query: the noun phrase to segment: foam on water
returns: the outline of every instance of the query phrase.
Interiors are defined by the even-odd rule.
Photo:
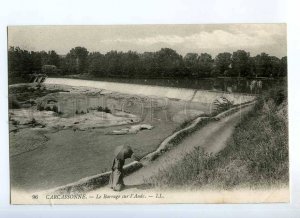
[[[156,96],[161,97],[174,98],[182,100],[190,100],[194,94],[195,90],[191,89],[177,88],[164,87],[156,86],[142,85],[132,84],[120,83],[100,81],[95,81],[75,79],[59,78],[47,78],[45,82],[47,84],[57,84],[75,86],[80,86],[96,88],[108,90],[128,94],[137,95]]]
[[[255,98],[254,96],[235,93],[230,93],[216,92],[204,90],[199,90],[183,88],[166,87],[145,85],[132,84],[101,81],[83,80],[79,79],[57,78],[47,78],[44,83],[49,84],[56,84],[74,86],[78,86],[96,88],[103,89],[126,94],[135,95],[155,96],[165,98],[177,99],[186,101],[190,101],[202,103],[210,103],[218,97],[223,96],[234,102],[236,104],[247,102],[252,100]]]

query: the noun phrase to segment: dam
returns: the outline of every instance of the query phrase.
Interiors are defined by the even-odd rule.
[[[157,86],[143,85],[123,83],[100,81],[96,81],[76,79],[60,78],[46,78],[44,82],[46,84],[53,84],[73,86],[78,86],[95,88],[113,91],[130,95],[139,95],[157,98],[161,98],[176,99],[191,102],[208,103],[212,103],[216,98],[220,97],[224,97],[235,104],[239,104],[247,102],[254,100],[255,96],[253,95],[241,93],[234,93],[217,91],[194,89],[169,87]]]
[[[78,113],[85,113],[98,107],[107,108],[114,114],[119,111],[140,115],[143,121],[155,118],[158,119],[168,119],[180,123],[193,118],[202,114],[209,114],[218,109],[214,102],[224,99],[232,105],[242,104],[254,100],[255,96],[248,94],[206,90],[158,86],[101,81],[97,81],[63,78],[46,78],[44,84],[50,86],[61,86],[74,87],[69,93],[57,93],[53,95],[49,95],[43,100],[50,101],[56,98],[58,111],[64,116],[70,117]],[[75,91],[76,87],[79,90]]]

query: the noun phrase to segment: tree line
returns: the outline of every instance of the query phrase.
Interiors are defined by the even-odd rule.
[[[89,52],[85,47],[76,47],[71,49],[66,56],[59,55],[54,51],[29,51],[21,49],[18,47],[10,47],[8,51],[8,68],[10,77],[26,77],[26,75],[36,73],[45,73],[50,75],[63,76],[77,74],[88,74],[91,76],[96,77],[161,78],[196,78],[219,77],[270,77],[274,78],[287,76],[287,56],[280,58],[264,53],[259,54],[255,56],[250,56],[250,53],[243,50],[238,50],[232,53],[227,52],[219,53],[214,59],[209,53],[188,53],[183,56],[179,54],[174,50],[169,48],[163,48],[155,52],[149,52],[139,53],[132,51],[125,52],[115,51],[111,51],[104,54],[97,52]]]

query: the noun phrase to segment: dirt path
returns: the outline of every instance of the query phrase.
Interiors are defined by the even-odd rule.
[[[190,136],[185,139],[179,144],[151,163],[132,174],[124,178],[124,181],[127,186],[125,191],[129,190],[132,191],[135,189],[142,189],[144,185],[144,180],[156,174],[160,169],[167,168],[175,164],[181,160],[186,153],[192,152],[195,147],[199,147],[203,148],[205,152],[212,153],[217,153],[223,149],[226,145],[226,143],[231,136],[234,130],[234,128],[239,122],[242,116],[249,111],[252,106],[248,106],[235,113],[224,118],[218,121],[214,121],[194,133]],[[97,192],[102,191],[110,189],[107,186],[91,192]]]

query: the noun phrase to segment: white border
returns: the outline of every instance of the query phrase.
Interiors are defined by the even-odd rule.
[[[204,217],[208,216],[213,217],[300,217],[300,209],[300,129],[300,103],[297,90],[300,84],[299,56],[300,48],[299,40],[300,36],[299,13],[300,4],[297,0],[286,1],[282,0],[228,0],[224,1],[210,0],[116,0],[107,1],[85,0],[74,0],[70,1],[56,0],[43,1],[35,0],[12,0],[8,1],[0,0],[0,67],[1,71],[0,88],[0,138],[2,143],[0,147],[0,217],[87,217],[91,216],[112,217],[118,216],[129,217]],[[257,204],[229,205],[163,205],[109,206],[94,205],[86,206],[14,206],[9,204],[9,169],[8,146],[8,131],[7,124],[8,120],[7,103],[7,61],[6,29],[7,25],[37,24],[41,25],[84,24],[94,25],[101,24],[165,24],[182,23],[186,24],[195,23],[285,23],[288,22],[288,53],[289,75],[289,116],[291,175],[291,189],[292,195],[291,204]]]

